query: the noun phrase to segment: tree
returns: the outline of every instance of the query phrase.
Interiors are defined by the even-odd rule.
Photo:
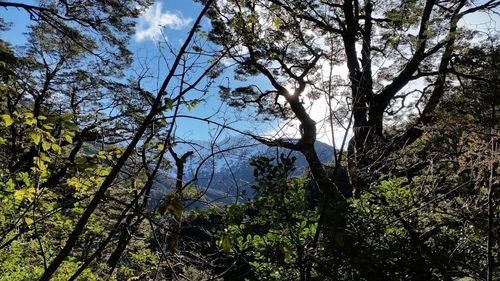
[[[114,9],[101,5],[95,6],[62,2],[43,2],[41,6],[32,6],[11,2],[0,2],[1,7],[10,9],[21,8],[26,10],[36,22],[29,31],[26,47],[15,52],[8,50],[9,56],[2,56],[2,84],[1,111],[4,123],[2,127],[2,183],[10,183],[3,186],[3,200],[10,203],[2,209],[2,254],[7,270],[3,277],[21,280],[38,278],[48,266],[52,257],[59,249],[59,239],[65,239],[71,226],[83,212],[94,189],[109,172],[110,165],[119,157],[121,150],[112,145],[128,139],[124,131],[132,128],[122,124],[134,124],[132,113],[141,113],[130,106],[135,102],[141,102],[142,97],[132,95],[126,82],[117,82],[123,75],[123,68],[130,64],[130,54],[124,47],[132,31],[131,20],[145,7],[139,2],[130,1]],[[102,229],[112,225],[113,219],[103,223],[92,217],[83,236],[76,246],[73,257],[84,258],[94,247],[101,236]],[[58,274],[58,278],[68,279],[81,261],[72,259],[65,262]],[[107,209],[101,208],[98,212],[115,211],[117,206],[112,206]],[[92,279],[98,278],[88,270],[82,274]],[[114,130],[121,127],[125,128],[121,133]],[[22,269],[31,265],[31,270]],[[113,91],[121,94],[109,95]]]
[[[306,95],[313,97],[340,89],[334,85],[321,85],[321,81],[334,82],[322,79],[323,73],[322,64],[338,65],[345,64],[348,70],[348,82],[350,89],[348,105],[352,114],[354,137],[350,147],[351,174],[362,174],[365,169],[377,170],[382,165],[375,161],[385,155],[380,152],[401,148],[416,140],[421,133],[418,127],[428,123],[444,92],[451,58],[474,36],[471,30],[459,27],[459,22],[463,17],[478,11],[488,11],[499,5],[498,1],[489,1],[474,5],[465,1],[454,1],[443,3],[436,1],[415,1],[402,3],[386,1],[342,1],[338,2],[298,1],[230,1],[213,9],[212,14],[214,28],[211,37],[213,41],[230,49],[232,58],[240,64],[236,73],[241,77],[260,74],[267,78],[272,84],[272,89],[261,93],[253,86],[238,89],[232,94],[241,96],[240,104],[256,103],[274,112],[279,112],[280,103],[278,97],[284,98],[289,111],[283,113],[293,114],[302,124],[300,143],[288,146],[307,151],[303,145],[313,142],[316,136],[316,127],[299,101]],[[384,130],[384,115],[394,115],[398,110],[397,102],[403,99],[403,107],[407,108],[412,95],[420,101],[417,107],[422,113],[407,119],[408,129],[390,137]],[[417,80],[425,85],[417,91],[407,91],[404,87]],[[370,154],[371,147],[377,148]]]
[[[357,245],[358,258],[369,259],[369,263],[355,263],[336,248],[329,247],[325,240],[320,239],[320,247],[311,246],[312,237],[306,235],[311,232],[295,229],[303,227],[296,220],[303,217],[306,198],[301,192],[307,189],[300,180],[287,180],[287,171],[293,169],[292,161],[283,158],[275,167],[269,159],[260,159],[256,162],[257,196],[242,210],[227,210],[227,226],[221,237],[221,247],[234,251],[236,256],[242,256],[255,268],[252,272],[258,280],[305,280],[308,273],[312,280],[383,280],[389,277],[395,280],[453,280],[458,278],[480,280],[496,277],[498,237],[496,228],[498,217],[498,196],[491,187],[497,183],[492,174],[498,174],[498,158],[494,152],[498,143],[493,129],[498,118],[494,112],[499,108],[494,99],[497,92],[496,55],[497,45],[494,41],[486,40],[481,47],[469,49],[455,57],[451,71],[458,75],[460,82],[449,88],[435,112],[436,121],[422,128],[422,137],[398,152],[393,159],[397,177],[384,175],[357,198],[349,200],[349,211],[346,231],[362,238]],[[310,211],[304,226],[315,229],[318,222],[319,211]],[[310,272],[304,265],[304,254],[314,259]],[[490,242],[485,246],[486,236]]]
[[[82,275],[94,280],[99,273],[89,276],[90,268],[111,276],[120,265],[121,257],[128,246],[140,250],[132,259],[140,262],[150,251],[143,246],[139,248],[130,233],[141,233],[146,220],[151,224],[154,220],[146,208],[151,190],[159,169],[164,169],[167,165],[164,155],[173,149],[174,141],[174,129],[179,108],[195,106],[197,101],[187,99],[186,94],[195,91],[205,92],[211,83],[206,81],[216,76],[216,67],[221,57],[212,58],[211,62],[204,61],[200,71],[202,51],[191,51],[191,47],[201,40],[194,38],[200,34],[199,24],[208,6],[201,12],[182,47],[173,56],[170,70],[156,96],[143,89],[141,83],[142,77],[125,77],[123,70],[130,65],[130,53],[125,47],[133,28],[133,19],[151,2],[147,1],[101,1],[84,3],[56,1],[34,6],[10,2],[0,2],[1,7],[25,9],[38,23],[31,30],[27,49],[15,56],[2,41],[2,52],[7,54],[2,74],[6,84],[2,84],[2,117],[4,121],[1,158],[6,165],[2,167],[2,186],[12,206],[2,209],[6,219],[3,225],[2,247],[13,257],[24,256],[23,252],[9,251],[20,237],[40,245],[35,254],[44,261],[36,265],[30,279],[48,280],[54,277],[72,281]],[[148,274],[151,264],[136,262],[131,267]],[[13,276],[22,279],[20,267],[13,267]],[[120,274],[131,277],[130,268],[119,268]],[[109,220],[101,221],[98,217],[108,215]],[[60,250],[58,239],[66,241]],[[17,228],[24,221],[28,226]],[[103,264],[103,255],[107,261]]]
[[[500,2],[438,1],[313,1],[251,0],[207,1],[179,50],[167,41],[159,45],[169,69],[159,90],[151,91],[144,83],[148,74],[147,66],[133,74],[129,70],[131,58],[125,47],[133,29],[133,20],[151,1],[60,1],[42,1],[39,6],[0,1],[0,7],[25,10],[36,22],[29,29],[26,47],[13,49],[7,42],[0,41],[0,256],[2,277],[10,280],[151,279],[206,278],[250,278],[264,280],[443,280],[496,278],[498,265],[498,199],[496,174],[500,173],[497,154],[498,35],[496,29],[487,34],[461,26],[461,19],[475,12],[493,12]],[[218,149],[213,141],[191,177],[185,170],[196,149],[180,152],[175,145],[184,142],[176,133],[177,122],[186,117],[216,126],[214,139],[220,138],[223,130],[231,130],[271,146],[278,146],[302,153],[310,166],[305,176],[291,177],[295,161],[282,155],[276,159],[254,158],[255,197],[243,202],[237,193],[236,204],[210,207],[201,211],[189,209],[188,200],[200,200],[204,192],[196,188],[204,163],[231,152],[234,147]],[[299,140],[259,136],[216,119],[191,116],[185,113],[202,101],[224,70],[234,70],[236,79],[219,86],[222,99],[235,108],[254,106],[262,121],[275,117],[299,120]],[[334,153],[334,163],[322,163],[314,146],[320,129],[307,107],[325,99],[331,112],[324,118],[353,129],[354,135],[347,150]],[[357,195],[352,199],[335,184],[339,171],[346,163]],[[173,190],[160,196],[158,209],[152,209],[154,188],[159,184],[170,185]],[[201,25],[205,13],[210,17],[212,30],[208,35]],[[334,76],[336,70],[344,67],[347,74]],[[8,27],[0,20],[0,31]]]
[[[491,12],[499,5],[500,1],[486,1],[479,3],[464,1],[324,1],[234,1],[219,2],[210,12],[213,29],[210,35],[212,41],[227,48],[229,55],[237,64],[235,79],[243,80],[251,76],[265,77],[272,86],[265,91],[254,85],[233,89],[222,87],[222,96],[236,106],[242,107],[253,104],[261,111],[287,118],[294,118],[300,122],[300,139],[295,142],[279,139],[261,139],[263,143],[285,147],[302,152],[308,161],[314,180],[318,183],[329,211],[325,212],[318,228],[326,223],[327,238],[360,272],[362,278],[377,280],[387,279],[383,272],[370,270],[370,265],[376,264],[378,257],[359,248],[364,239],[345,230],[349,216],[348,204],[329,178],[313,147],[317,137],[316,123],[308,113],[305,101],[323,96],[341,95],[343,85],[347,84],[349,89],[345,105],[348,111],[346,123],[351,124],[354,135],[348,149],[348,169],[357,194],[379,180],[380,175],[404,173],[411,170],[409,166],[397,166],[395,161],[401,151],[421,138],[424,127],[438,121],[436,112],[443,98],[457,80],[451,78],[453,59],[463,53],[464,49],[472,45],[477,35],[475,31],[459,25],[462,18],[477,12]],[[338,84],[324,72],[325,67],[345,65],[348,73],[346,82]],[[388,126],[391,116],[403,118],[400,124]],[[468,75],[459,71],[458,75]]]
[[[133,33],[134,21],[148,6],[152,4],[152,0],[129,0],[120,2],[115,0],[97,1],[74,2],[62,0],[45,0],[40,2],[39,5],[32,5],[15,2],[5,1],[0,1],[0,7],[8,9],[22,9],[28,14],[31,20],[47,24],[55,31],[89,53],[103,60],[111,68],[122,66],[126,66],[130,61],[130,52],[126,46],[131,34]]]

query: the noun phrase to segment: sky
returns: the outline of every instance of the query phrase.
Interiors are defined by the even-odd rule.
[[[200,4],[193,1],[157,0],[150,8],[141,15],[137,22],[136,31],[130,42],[129,49],[134,53],[134,64],[130,72],[140,73],[147,66],[152,77],[147,81],[146,85],[152,92],[159,87],[168,69],[164,59],[160,54],[158,42],[166,40],[175,48],[180,48],[199,12],[203,8]],[[228,107],[218,98],[218,91],[215,86],[204,98],[206,102],[200,104],[190,111],[184,111],[185,115],[189,115],[204,118],[217,113],[216,122],[226,123],[239,130],[267,136],[290,137],[298,138],[298,123],[286,121],[257,121],[252,117],[256,113],[250,109],[241,110]],[[12,9],[1,9],[0,14],[6,21],[11,23],[11,29],[0,36],[5,40],[15,46],[21,46],[26,40],[24,34],[27,30],[27,25],[32,24],[27,13],[23,10]],[[184,118],[179,121],[176,129],[179,136],[185,139],[206,140],[211,138],[217,131],[216,126],[192,119]],[[319,122],[319,140],[331,144],[331,131],[324,128],[330,128],[321,122],[326,113],[326,107],[318,106],[317,102],[315,107],[309,107],[311,116]],[[231,73],[227,72],[222,75],[219,81],[225,84],[229,83],[231,87],[245,86],[245,83],[234,80]],[[251,82],[265,88],[270,87],[266,79],[258,77]],[[336,130],[337,139],[343,137],[345,130]],[[36,5],[37,0],[17,1],[19,2]],[[209,22],[205,19],[202,25],[209,26]],[[238,134],[231,131],[225,131],[229,134]],[[174,56],[166,54],[170,59]]]
[[[157,43],[167,41],[177,50],[183,43],[197,16],[202,6],[192,1],[174,1],[166,0],[158,1],[145,12],[138,21],[136,33],[131,42],[130,47],[134,54],[136,63],[141,64],[153,65],[151,72],[156,74],[150,81],[150,88],[158,88],[168,70],[163,60],[159,55],[161,51]],[[204,118],[215,115],[212,119],[220,123],[227,124],[241,131],[256,133],[260,135],[268,134],[277,123],[257,123],[249,117],[253,115],[253,111],[248,109],[244,110],[231,108],[220,100],[217,85],[230,83],[232,87],[242,86],[246,84],[234,80],[231,72],[227,71],[217,79],[210,91],[202,98],[206,101],[198,105],[191,110],[184,110],[184,115],[195,116],[199,118]],[[212,138],[217,131],[215,126],[202,121],[185,118],[178,120],[177,135],[186,139],[206,140]],[[252,83],[268,86],[265,80],[257,77]],[[201,24],[206,27],[210,25],[208,20],[204,19]],[[226,129],[226,134],[233,135],[238,133]],[[193,92],[192,97],[197,98],[198,94]],[[172,53],[168,57],[173,58]],[[136,65],[140,69],[142,66]]]
[[[138,21],[137,31],[130,46],[136,56],[136,60],[143,60],[152,56],[158,51],[157,42],[165,36],[170,43],[180,45],[202,6],[190,1],[176,1],[165,0],[156,2]],[[299,138],[298,121],[281,121],[277,120],[264,122],[257,121],[251,117],[255,114],[252,110],[237,110],[223,106],[224,114],[216,120],[222,122],[226,121],[231,122],[238,120],[243,120],[231,124],[231,126],[243,131],[247,131],[271,137],[286,137]],[[329,144],[333,144],[329,123],[323,122],[328,111],[323,100],[316,101],[313,106],[310,100],[305,100],[306,105],[312,118],[318,122],[318,140]],[[183,120],[179,123],[178,134],[197,139],[207,139],[207,129],[212,129],[201,122],[190,120]],[[210,115],[219,110],[222,104],[215,89],[208,95],[206,104],[200,104],[188,114],[201,117]],[[233,80],[231,73],[227,72],[222,76],[222,80],[228,81],[232,87],[243,86],[247,84]],[[250,82],[264,88],[270,88],[268,81],[262,77],[256,77]],[[337,128],[334,134],[339,146],[346,131],[342,128]],[[346,67],[341,67],[336,70],[340,71],[342,76],[346,77],[347,73]],[[204,25],[209,25],[207,20]]]
[[[180,48],[201,8],[200,4],[185,0],[158,0],[138,19],[136,31],[129,46],[134,55],[134,64],[131,71],[140,72],[147,66],[152,76],[145,84],[152,91],[158,88],[168,70],[166,62],[171,62],[173,55],[162,57],[158,42],[166,40],[175,48]],[[192,110],[183,113],[203,118],[218,112],[217,122],[226,122],[240,130],[270,136],[283,136],[298,137],[298,122],[292,122],[284,126],[282,122],[257,122],[251,118],[243,118],[252,114],[252,110],[235,110],[224,105],[219,99],[216,86],[203,98],[207,101],[199,105]],[[23,33],[27,31],[26,27],[30,22],[28,14],[23,10],[11,9],[0,10],[0,16],[8,22],[13,22],[11,30],[2,34],[2,38],[14,45],[22,45],[25,40]],[[214,132],[215,127],[203,122],[187,119],[181,119],[177,127],[177,134],[181,137],[187,139],[208,140]],[[329,124],[324,119],[328,111],[325,100],[319,100],[313,103],[307,99],[304,103],[308,106],[311,117],[318,123],[319,132],[318,139],[332,145],[331,130]],[[462,19],[461,25],[472,26],[485,30],[489,28],[497,29],[498,16],[492,20],[487,14],[479,14]],[[339,147],[346,131],[342,128],[336,128],[334,132],[335,138],[335,146]],[[243,85],[233,79],[230,73],[222,74],[221,81],[228,81],[232,87]],[[347,77],[347,70],[345,66],[341,66],[336,69],[336,74],[343,77]],[[257,78],[252,82],[264,87],[270,87],[264,78]],[[18,1],[29,4],[36,4],[37,0]],[[208,27],[208,20],[204,20],[203,25]],[[351,133],[347,132],[349,138]]]
[[[167,40],[178,43],[182,42],[201,6],[191,1],[162,0],[155,3],[148,11],[144,13],[139,22],[136,35],[131,46],[136,49],[135,54],[140,57],[144,52],[155,53],[155,43],[163,34],[167,35]],[[347,134],[347,142],[352,135],[351,131],[338,126],[334,128],[332,137],[332,130],[329,122],[325,118],[329,110],[324,99],[313,101],[306,99],[305,104],[312,118],[318,123],[318,140],[333,145],[339,148],[345,135]],[[269,136],[299,137],[298,126],[298,121],[269,122],[265,124],[259,121],[257,127],[255,122],[245,121],[231,124],[239,129],[254,132]],[[464,26],[470,26],[485,31],[490,28],[496,29],[497,18],[491,19],[489,15],[479,13],[472,16],[465,17],[460,24]],[[197,139],[206,139],[207,128],[205,124],[196,121],[184,120],[180,123],[179,133]],[[207,103],[200,105],[190,113],[201,117],[208,116],[219,108],[221,103],[217,96],[217,92],[209,93]],[[238,115],[252,114],[248,111],[242,112],[229,109],[222,119],[236,120],[241,119]],[[347,66],[339,66],[334,71],[343,78],[347,78]],[[263,78],[258,78],[251,82],[266,87],[270,87]],[[233,86],[239,86],[229,73],[227,76]],[[417,85],[409,85],[409,87],[420,87]]]

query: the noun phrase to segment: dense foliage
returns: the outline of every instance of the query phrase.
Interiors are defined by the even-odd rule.
[[[168,69],[155,91],[142,84],[149,73],[132,71],[132,54],[126,49],[137,17],[153,2],[147,0],[67,1],[44,1],[34,5],[0,1],[0,8],[25,10],[32,20],[24,47],[0,40],[0,262],[0,280],[458,280],[495,280],[500,278],[500,155],[498,151],[500,43],[497,28],[484,31],[460,24],[462,19],[477,12],[494,15],[500,1],[370,1],[304,1],[254,0],[201,1],[203,6],[184,43],[175,48],[166,41],[163,55]],[[258,155],[249,161],[253,168],[252,197],[242,201],[238,190],[235,203],[203,204],[207,191],[215,186],[197,186],[199,167],[230,151],[218,151],[212,142],[210,159],[205,158],[188,178],[185,169],[196,149],[180,152],[176,130],[184,113],[204,102],[207,95],[217,95],[232,108],[255,108],[260,121],[275,118],[298,121],[298,138],[257,136],[221,122],[226,116],[196,119],[217,126],[216,136],[229,129],[266,144],[301,153],[309,164],[302,174],[297,173],[296,159],[283,153],[273,158]],[[331,163],[321,163],[314,145],[319,135],[318,120],[313,120],[308,104],[327,101],[330,125],[345,126],[354,133],[351,141],[335,153]],[[253,80],[267,79],[270,89],[260,89]],[[223,72],[235,75],[231,82],[217,80]],[[201,26],[205,14],[211,23],[209,32]],[[0,18],[0,31],[8,30],[8,24]],[[348,76],[333,74],[344,66]],[[344,173],[350,182],[340,182]],[[335,139],[337,146],[347,141]]]

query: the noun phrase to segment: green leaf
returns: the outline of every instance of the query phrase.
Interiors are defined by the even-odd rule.
[[[15,191],[14,195],[14,199],[20,201],[24,198],[25,191],[23,190],[19,190]]]
[[[30,126],[35,125],[37,124],[37,120],[34,118],[30,117],[26,117],[26,119],[24,123],[25,124]]]
[[[226,253],[230,253],[231,251],[232,246],[232,242],[230,238],[228,233],[224,233],[222,236],[221,247],[223,252]]]
[[[73,114],[69,113],[67,113],[60,116],[60,117],[63,121],[67,121],[72,119],[73,118]]]
[[[15,200],[20,201],[27,199],[31,201],[34,197],[35,193],[35,189],[32,187],[30,188],[18,190],[14,193],[14,196]]]
[[[51,162],[51,159],[44,153],[40,153],[40,159],[45,162]]]
[[[24,219],[27,225],[29,225],[33,224],[34,221],[32,221],[34,220],[28,217],[27,217],[25,218]]]
[[[277,17],[273,19],[273,25],[278,29],[280,28],[282,24],[282,20],[278,17]]]
[[[44,162],[45,161],[39,160],[35,162],[37,163],[36,164],[37,166],[40,170],[40,171],[44,171],[48,168],[47,167]]]
[[[9,179],[5,185],[5,191],[10,192],[12,192],[13,191],[15,187],[15,183],[14,183],[13,179]]]
[[[1,115],[4,121],[6,127],[8,127],[12,125],[14,121],[13,120],[10,115],[6,114],[2,114],[4,115]]]
[[[44,124],[42,127],[46,130],[50,130],[54,129],[54,127],[47,124]]]
[[[33,141],[36,144],[34,145],[38,145],[40,143],[41,139],[41,134],[38,132],[33,132],[32,134],[31,132],[31,137]]]
[[[284,244],[281,249],[283,254],[284,254],[286,264],[287,263],[291,263],[293,260],[293,250],[288,244]]]
[[[73,143],[73,140],[71,136],[67,134],[65,135],[64,136],[64,137],[67,142],[71,144]]]
[[[169,98],[166,98],[165,101],[167,108],[171,110],[173,109],[173,100]]]
[[[59,145],[54,143],[54,144],[51,145],[52,150],[58,152],[60,152],[61,149]]]
[[[44,151],[48,151],[51,147],[51,144],[49,142],[43,141],[42,142],[42,147]]]

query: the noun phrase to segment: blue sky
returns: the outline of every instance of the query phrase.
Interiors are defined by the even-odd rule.
[[[155,2],[138,20],[135,34],[131,39],[129,49],[134,53],[134,63],[129,74],[143,71],[145,65],[149,68],[149,75],[153,76],[143,84],[147,89],[155,93],[168,71],[167,64],[175,57],[168,53],[162,58],[158,44],[159,41],[166,40],[175,48],[179,48],[184,41],[193,23],[202,7],[199,3],[188,1],[163,0]],[[246,121],[242,117],[252,112],[248,111],[235,110],[223,105],[218,96],[217,87],[213,87],[211,91],[202,98],[207,101],[200,104],[190,111],[184,110],[183,114],[204,118],[218,112],[217,118],[213,120],[223,123],[227,123],[240,130],[263,134],[272,129],[268,125],[274,125]],[[28,25],[32,23],[27,12],[21,9],[8,8],[0,11],[2,18],[13,25],[10,30],[1,34],[2,39],[17,47],[24,44],[26,40],[25,34]],[[184,118],[179,120],[176,128],[178,136],[186,139],[207,140],[215,133],[216,126],[192,119]],[[229,73],[219,78],[220,82],[225,83],[230,79],[232,87],[237,85]],[[36,1],[18,1],[28,4],[36,5]],[[197,98],[200,94],[194,94],[189,98]],[[228,135],[235,133],[227,130]],[[208,19],[203,24],[208,25]]]
[[[149,91],[155,92],[168,70],[167,63],[172,59],[174,55],[167,55],[165,60],[161,57],[158,43],[162,38],[167,40],[174,48],[178,48],[183,42],[202,6],[190,0],[157,0],[153,6],[144,13],[138,21],[136,32],[131,41],[129,47],[134,54],[134,64],[130,73],[139,72],[146,66],[150,68],[149,73],[153,77],[145,84]],[[275,122],[256,122],[251,118],[233,123],[234,121],[239,120],[251,113],[248,109],[243,111],[224,107],[218,97],[217,88],[215,87],[205,96],[206,102],[199,105],[190,112],[185,111],[184,113],[200,117],[206,117],[221,110],[216,120],[220,122],[230,122],[232,126],[244,131],[261,134],[270,134],[280,129],[281,125]],[[11,8],[0,10],[0,15],[8,22],[13,22],[11,30],[2,34],[2,38],[14,45],[22,45],[25,41],[26,26],[31,23],[28,15],[25,11]],[[214,126],[209,126],[205,123],[198,121],[186,119],[181,119],[177,127],[177,134],[184,138],[190,139],[207,140],[213,132]],[[498,30],[498,15],[492,16],[482,13],[466,17],[461,22],[462,26],[470,26],[485,31],[489,29]],[[318,101],[310,109],[311,115],[318,123],[327,114],[323,101]],[[234,81],[230,72],[221,76],[219,82],[224,83],[230,82],[231,86],[238,86],[240,82]],[[323,131],[319,136],[320,141],[331,143],[331,134],[323,122]],[[295,126],[286,128],[284,134],[290,136],[297,136],[297,123]],[[344,130],[335,130],[335,137],[338,146],[344,134]],[[251,82],[265,87],[269,84],[261,77]],[[346,75],[345,67],[341,67],[336,70],[341,75]],[[29,4],[36,4],[36,0],[18,1]],[[208,21],[203,22],[207,26]]]
[[[138,30],[136,36],[131,45],[137,56],[140,56],[146,52],[152,54],[155,52],[155,41],[160,34],[162,29],[168,40],[174,44],[182,42],[192,22],[201,8],[201,6],[191,1],[177,1],[163,0],[157,2],[143,16],[139,21]],[[326,122],[322,121],[328,113],[324,100],[319,100],[309,106],[311,117],[318,122],[319,139],[326,143],[332,144],[331,135],[331,130]],[[467,16],[461,20],[461,25],[471,27],[475,29],[483,31],[492,30],[498,30],[497,23],[499,19],[498,15],[489,15],[485,13],[476,13]],[[281,123],[275,122],[264,123],[260,122],[241,122],[232,125],[242,130],[248,130],[268,135],[281,130],[283,127]],[[185,123],[180,123],[180,132],[185,132],[195,138],[202,139],[207,138],[206,134],[207,128],[197,122],[185,120]],[[194,111],[190,113],[199,116],[208,116],[220,103],[216,93],[210,93],[209,98],[207,103],[199,106]],[[292,126],[286,126],[282,134],[294,137],[298,137],[297,122]],[[337,127],[334,131],[336,146],[340,146],[340,143],[346,133],[344,129]],[[336,68],[336,72],[342,76],[347,77],[347,68],[341,66]],[[262,78],[258,78],[252,82],[260,86],[269,87],[267,82]],[[228,79],[232,86],[239,84],[227,73]],[[229,115],[235,114],[250,113],[247,111],[242,113],[234,110],[229,110]],[[408,87],[420,87],[412,84]],[[164,29],[159,28],[159,25],[165,26]],[[228,119],[238,119],[233,116]],[[351,132],[347,132],[350,138]]]
[[[136,57],[136,62],[141,61],[147,58],[154,62],[151,57],[158,53],[156,41],[164,35],[171,44],[179,46],[182,42],[202,6],[191,1],[176,1],[164,0],[158,1],[139,19],[136,35],[132,41],[130,46]],[[251,117],[254,112],[250,110],[237,110],[223,106],[224,114],[218,114],[217,122],[230,122],[231,126],[243,131],[248,131],[255,134],[274,136],[300,137],[298,133],[298,122],[293,122],[292,126],[284,126],[284,122],[274,121],[259,122]],[[206,124],[191,120],[183,120],[179,124],[178,133],[188,138],[207,139],[207,131],[214,127],[207,128]],[[207,102],[198,106],[188,114],[202,117],[207,116],[219,110],[220,103],[216,88],[206,96]],[[324,104],[323,100],[317,102],[315,107],[310,107],[311,116],[321,124],[319,139],[326,143],[332,143],[328,126],[321,121],[327,114],[325,105],[318,108],[318,104]],[[220,82],[224,83],[229,81],[231,87],[246,86],[247,84],[233,80],[231,72],[222,75]],[[269,82],[262,77],[254,77],[251,82],[264,89],[270,89]],[[346,130],[340,129],[335,132],[336,138],[341,140]],[[208,20],[203,23],[208,26]]]
[[[11,8],[6,9],[0,8],[0,15],[6,22],[11,24],[11,29],[1,34],[2,39],[14,45],[21,45],[25,42],[25,38],[22,34],[26,31],[26,26],[32,21],[30,21],[28,13],[21,9],[17,9]],[[31,4],[35,4],[35,1],[27,0],[22,3]]]
[[[146,11],[138,21],[136,33],[131,42],[130,47],[135,56],[136,68],[140,69],[146,60],[148,66],[152,66],[151,73],[157,77],[150,80],[150,89],[158,88],[168,70],[163,60],[159,57],[160,53],[158,42],[167,41],[175,48],[181,47],[202,6],[192,1],[178,1],[164,0],[157,2]],[[252,114],[252,110],[235,110],[222,103],[219,98],[217,85],[221,83],[227,86],[228,80],[233,88],[242,84],[232,79],[232,75],[229,71],[220,76],[210,91],[202,97],[206,102],[200,104],[190,111],[184,110],[183,114],[204,118],[216,114],[212,120],[229,125],[242,131],[249,131],[253,133],[264,134],[271,130],[272,124],[258,123],[245,117]],[[189,139],[207,140],[211,138],[216,126],[188,118],[184,118],[178,121],[177,134],[182,137]],[[263,78],[256,78],[252,83],[263,85],[267,84]],[[204,18],[202,26],[209,27],[209,21]],[[191,98],[199,97],[199,93],[192,93]],[[226,131],[227,134],[236,134],[232,131]],[[173,58],[172,54],[166,56]]]

